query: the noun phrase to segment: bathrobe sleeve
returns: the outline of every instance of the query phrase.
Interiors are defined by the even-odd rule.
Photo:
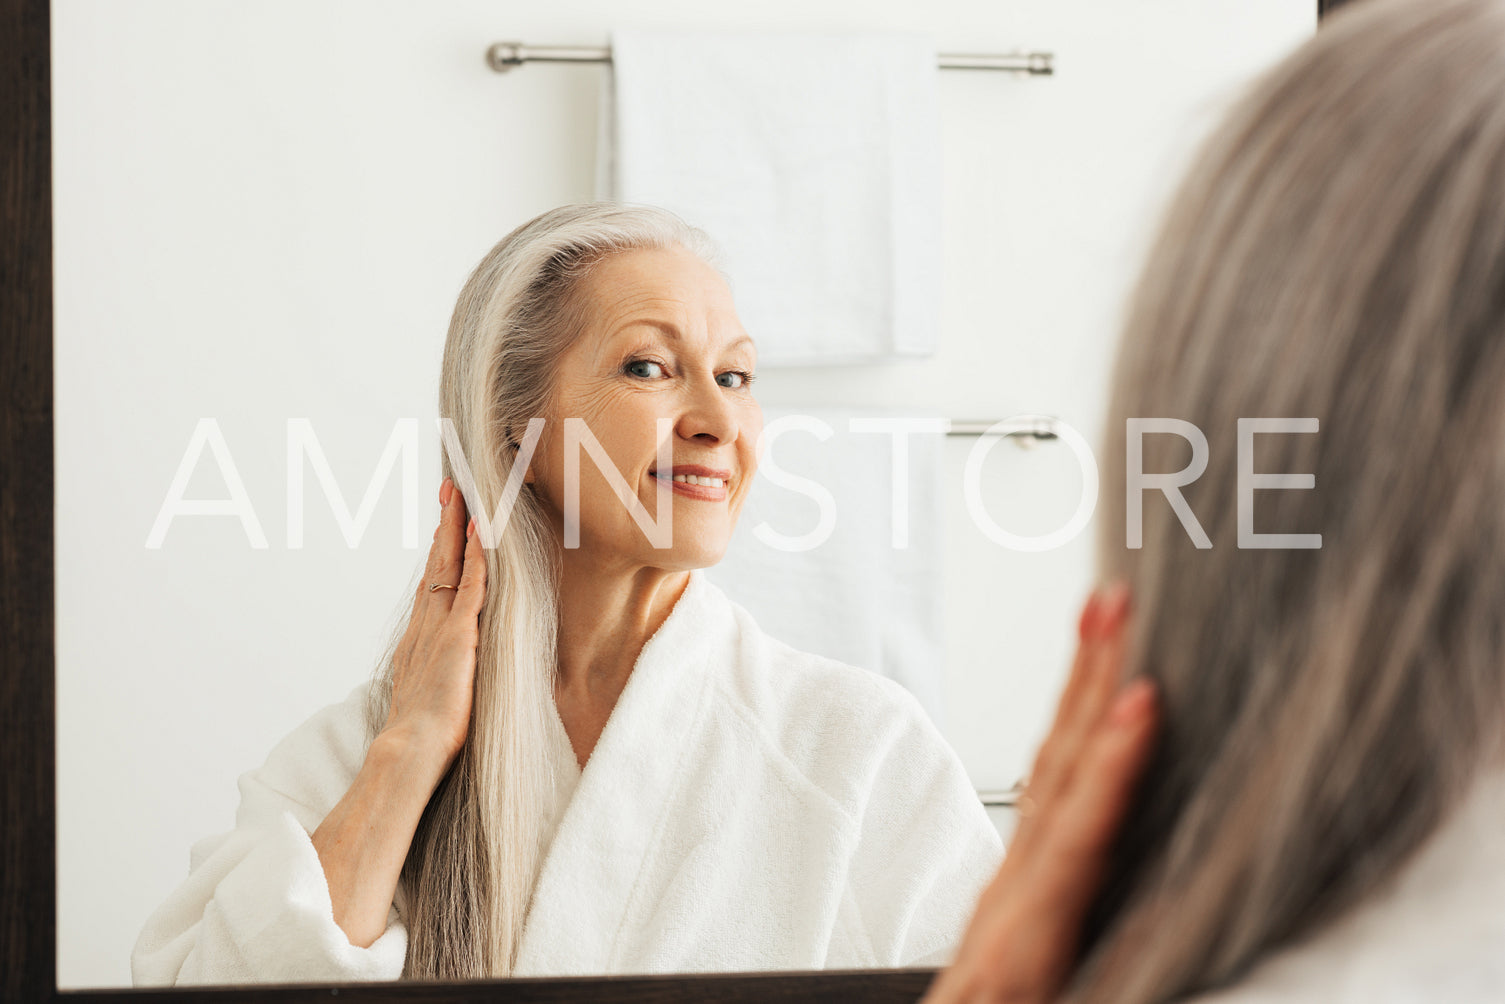
[[[906,692],[894,695],[898,710],[875,724],[873,740],[880,753],[866,765],[873,772],[860,818],[860,836],[850,864],[849,887],[879,967],[943,966],[951,961],[982,891],[998,870],[1003,854],[1002,842],[960,761],[914,699]]]
[[[198,841],[191,850],[189,876],[148,919],[132,953],[133,980],[137,985],[224,984],[251,982],[324,982],[398,979],[406,954],[406,932],[395,906],[389,910],[387,930],[368,948],[353,947],[334,920],[327,883],[310,835],[349,787],[365,758],[366,740],[364,707],[368,686],[362,684],[341,704],[322,710],[278,743],[261,767],[239,778],[240,801],[234,830]]]

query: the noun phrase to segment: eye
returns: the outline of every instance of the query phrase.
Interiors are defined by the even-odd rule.
[[[723,372],[717,375],[716,380],[720,386],[732,389],[743,389],[752,383],[754,377],[750,372],[737,370]]]
[[[624,367],[624,372],[636,377],[647,379],[654,379],[664,375],[664,367],[655,361],[643,359],[629,361]]]

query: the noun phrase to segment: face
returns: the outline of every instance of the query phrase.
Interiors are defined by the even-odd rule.
[[[587,308],[584,330],[561,360],[547,423],[530,471],[535,491],[563,528],[567,501],[565,471],[566,419],[580,419],[648,515],[658,520],[660,499],[672,507],[671,547],[656,548],[583,445],[570,446],[579,452],[579,555],[598,565],[682,570],[713,565],[723,556],[755,472],[762,413],[749,388],[756,361],[755,347],[735,314],[729,287],[713,268],[684,249],[630,251],[612,256],[595,267],[581,285]],[[657,422],[668,422],[668,468],[658,463]]]

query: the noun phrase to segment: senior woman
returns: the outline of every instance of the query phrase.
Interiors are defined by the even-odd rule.
[[[1164,704],[1164,738],[1113,855],[1092,865],[1103,880],[1079,949],[1064,957],[1052,988],[1039,980],[1019,991],[1013,954],[1028,913],[1007,889],[1016,846],[930,1002],[1052,1000],[1133,1004],[1189,999],[1227,1004],[1505,1001],[1505,4],[1497,0],[1367,0],[1344,9],[1254,89],[1209,144],[1174,202],[1128,315],[1111,402],[1105,485],[1124,483],[1127,419],[1173,416],[1206,433],[1205,472],[1181,490],[1212,548],[1195,547],[1181,512],[1152,495],[1143,504],[1143,548],[1125,548],[1125,495],[1108,491],[1099,566],[1134,589],[1135,605],[1109,632],[1129,632],[1126,669],[1155,679]],[[1239,493],[1250,471],[1315,473],[1314,489],[1253,492],[1253,528]],[[1192,454],[1178,435],[1145,436],[1142,471],[1178,472]],[[1316,417],[1308,432],[1259,436],[1250,461],[1237,441],[1244,418]],[[1248,533],[1321,533],[1320,549],[1249,547]]]
[[[593,204],[549,211],[506,236],[473,271],[457,302],[444,353],[440,411],[453,422],[434,544],[407,621],[374,681],[289,734],[261,768],[243,776],[235,830],[195,845],[189,877],[147,922],[132,957],[135,982],[157,984],[909,966],[946,961],[1001,853],[1001,843],[955,755],[906,691],[873,673],[791,649],[768,636],[698,571],[720,560],[754,476],[761,413],[751,391],[756,354],[701,234],[662,210]]]

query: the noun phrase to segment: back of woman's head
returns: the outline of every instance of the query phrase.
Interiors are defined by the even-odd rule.
[[[1117,850],[1113,876],[1095,909],[1076,986],[1078,1000],[1153,1001],[1234,980],[1258,958],[1349,908],[1399,868],[1456,805],[1480,770],[1498,761],[1505,716],[1505,6],[1495,0],[1364,0],[1335,14],[1306,45],[1260,81],[1205,147],[1174,202],[1130,306],[1109,411],[1100,560],[1104,577],[1126,579],[1135,595],[1130,668],[1156,678],[1163,693],[1165,732]],[[1170,418],[1192,423],[1206,436],[1206,472],[1180,491],[1212,547],[1200,547],[1161,492],[1143,493],[1142,548],[1128,547],[1127,419]],[[1142,472],[1180,472],[1193,458],[1188,440],[1172,433],[1144,433]],[[1255,435],[1240,480],[1240,419],[1316,418],[1318,431]],[[1315,474],[1315,487],[1253,490],[1250,474]],[[1252,534],[1321,534],[1320,549],[1263,546]]]
[[[471,273],[456,302],[444,351],[439,392],[440,419],[453,423],[441,464],[479,522],[510,504],[505,530],[487,550],[487,599],[480,618],[471,724],[465,746],[428,804],[416,831],[402,874],[409,940],[405,977],[459,979],[509,975],[543,850],[540,841],[554,800],[546,731],[552,710],[557,622],[557,553],[548,514],[526,489],[504,501],[504,492],[530,419],[547,418],[559,359],[589,325],[588,279],[593,267],[616,253],[680,246],[711,262],[714,253],[705,234],[663,209],[596,202],[560,207],[522,224],[496,244]],[[386,721],[395,655],[405,621],[389,643],[367,713],[372,734]]]

